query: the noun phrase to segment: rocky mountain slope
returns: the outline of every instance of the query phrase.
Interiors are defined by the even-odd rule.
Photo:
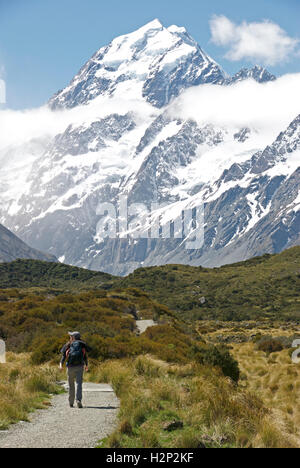
[[[5,226],[0,225],[0,262],[10,262],[16,259],[37,259],[47,261],[49,262],[57,260],[53,255],[48,255],[32,248],[31,248],[18,238],[14,234],[4,227]]]
[[[124,275],[141,266],[175,263],[211,266],[242,260],[258,254],[278,252],[299,242],[299,117],[286,129],[267,131],[261,128],[234,124],[226,126],[208,121],[202,123],[191,118],[183,118],[176,111],[184,91],[201,86],[231,89],[245,80],[255,80],[263,86],[277,79],[263,68],[244,69],[231,78],[205,53],[184,28],[173,26],[166,28],[156,19],[135,32],[118,38],[99,50],[83,67],[67,88],[57,93],[48,103],[53,112],[65,112],[68,117],[64,130],[53,138],[29,142],[25,148],[11,147],[0,154],[0,174],[3,184],[0,194],[0,221],[37,248],[53,253],[63,262],[82,267]],[[204,241],[193,248],[186,248],[194,235],[198,233],[196,216],[200,213],[198,223],[204,224]],[[204,203],[205,209],[203,223],[200,208]],[[183,210],[187,214],[182,226]]]

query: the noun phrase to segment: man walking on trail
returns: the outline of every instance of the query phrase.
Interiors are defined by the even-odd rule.
[[[65,362],[68,370],[69,396],[69,403],[71,408],[74,408],[75,398],[75,379],[77,384],[76,399],[78,408],[83,408],[82,401],[82,391],[84,370],[88,371],[88,358],[87,353],[91,349],[81,340],[81,336],[79,332],[69,332],[70,340],[63,348],[61,352],[62,353],[62,357],[60,365],[60,369],[62,369]]]

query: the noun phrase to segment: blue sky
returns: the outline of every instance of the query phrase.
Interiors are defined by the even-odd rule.
[[[249,1],[227,0],[153,0],[149,1],[135,0],[0,0],[0,75],[5,79],[7,87],[7,107],[15,109],[31,108],[44,104],[51,95],[68,84],[71,79],[96,50],[108,43],[116,36],[130,32],[155,18],[159,19],[166,26],[173,24],[184,26],[208,54],[221,64],[228,73],[234,73],[244,66],[249,66],[253,60],[245,58],[233,61],[228,58],[228,49],[211,41],[210,21],[213,15],[223,15],[235,24],[259,22],[267,19],[279,25],[290,38],[300,38],[300,0],[253,0]],[[287,62],[266,67],[277,75],[292,72],[300,72],[300,57],[295,55]]]

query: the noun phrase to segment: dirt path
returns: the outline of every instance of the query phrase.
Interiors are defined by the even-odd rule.
[[[84,383],[84,409],[69,408],[67,394],[54,396],[51,402],[52,406],[47,410],[38,411],[32,415],[30,423],[22,422],[14,426],[8,431],[0,432],[0,448],[94,448],[99,440],[110,434],[114,430],[119,406],[119,402],[112,389],[109,385]]]

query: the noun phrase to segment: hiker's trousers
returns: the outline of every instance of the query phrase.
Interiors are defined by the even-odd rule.
[[[75,380],[77,385],[76,396],[76,401],[81,402],[82,400],[82,390],[83,382],[84,366],[76,366],[72,367],[68,367],[68,372],[69,394],[69,403],[74,406],[75,398]]]

